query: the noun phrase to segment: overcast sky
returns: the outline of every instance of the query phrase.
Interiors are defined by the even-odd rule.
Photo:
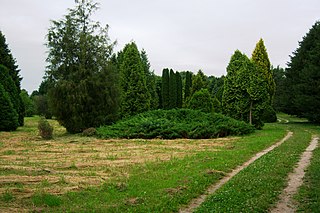
[[[320,0],[314,0],[166,0],[97,0],[100,4],[100,10],[95,14],[94,19],[110,26],[109,35],[112,40],[117,40],[118,44],[115,51],[122,49],[127,42],[135,41],[140,49],[144,48],[148,55],[150,63],[156,74],[161,75],[162,69],[167,67],[178,71],[189,70],[195,73],[201,68],[206,75],[222,76],[226,74],[226,67],[234,51],[238,49],[250,56],[256,44],[260,38],[264,39],[271,63],[275,66],[279,65],[285,67],[293,51],[298,47],[298,43],[320,17]],[[44,44],[46,40],[45,36],[50,25],[50,20],[61,19],[67,12],[67,8],[74,7],[74,0],[0,0],[0,29],[5,36],[13,55],[16,59],[23,77],[22,86],[30,92],[37,89],[42,80],[46,64],[47,50]]]

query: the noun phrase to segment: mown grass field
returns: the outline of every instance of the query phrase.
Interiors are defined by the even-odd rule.
[[[196,197],[205,192],[206,188],[220,179],[226,174],[249,159],[256,153],[277,142],[285,135],[288,129],[296,133],[296,137],[281,146],[271,154],[252,164],[252,168],[240,173],[238,178],[224,187],[226,191],[240,192],[237,196],[242,198],[228,204],[229,209],[244,203],[244,207],[236,207],[240,209],[248,209],[247,203],[262,211],[266,211],[277,199],[277,195],[286,184],[286,173],[292,170],[294,163],[298,158],[300,152],[310,139],[312,134],[318,134],[318,128],[304,123],[267,124],[264,129],[244,137],[230,137],[219,139],[197,140],[162,140],[158,139],[150,140],[138,139],[132,140],[120,139],[103,140],[79,135],[70,135],[54,121],[49,122],[55,127],[53,139],[47,141],[40,138],[37,132],[37,125],[38,117],[26,118],[26,125],[15,132],[0,132],[0,212],[42,211],[55,212],[69,211],[78,212],[176,212],[183,206],[188,204],[192,198]],[[310,193],[319,181],[304,186],[304,190],[298,200],[308,203],[310,199],[304,200]],[[260,201],[253,202],[244,195],[243,190],[266,195],[255,199]],[[316,167],[307,174],[310,179],[316,179],[318,164],[312,163]],[[270,176],[275,178],[263,185],[248,180],[259,178],[258,174],[263,178],[260,182],[265,183]],[[223,187],[216,196],[225,196]],[[309,206],[301,205],[301,211],[309,209]],[[277,164],[284,165],[285,169],[272,166]],[[209,199],[205,206],[211,205]],[[199,212],[207,210],[203,207]],[[291,158],[286,158],[289,152]],[[285,119],[292,119],[281,115]]]

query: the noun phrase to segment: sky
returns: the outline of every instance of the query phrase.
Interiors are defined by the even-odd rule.
[[[139,49],[143,49],[147,52],[151,67],[157,75],[161,75],[163,68],[171,68],[177,71],[191,71],[195,73],[200,69],[207,75],[219,76],[226,75],[226,68],[233,53],[238,49],[250,57],[259,39],[263,38],[272,65],[286,67],[286,63],[290,60],[290,55],[297,49],[298,44],[316,21],[320,21],[320,0],[190,0],[94,0],[100,4],[100,8],[92,18],[104,25],[109,24],[109,35],[112,40],[117,40],[116,52],[120,50],[129,42],[135,41]],[[5,36],[13,56],[16,60],[23,78],[22,87],[30,93],[38,89],[45,72],[47,52],[46,41],[46,35],[51,24],[51,20],[58,20],[67,14],[67,9],[75,6],[74,0],[0,0],[0,29]]]

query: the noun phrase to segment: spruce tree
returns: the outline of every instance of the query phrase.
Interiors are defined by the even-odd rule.
[[[55,84],[49,92],[49,101],[52,108],[53,112],[60,124],[66,127],[67,131],[73,133],[81,132],[90,127],[97,127],[101,125],[114,122],[116,118],[119,104],[118,98],[119,96],[117,70],[113,65],[111,59],[114,43],[109,41],[108,32],[108,26],[102,28],[100,23],[92,20],[91,16],[98,8],[97,4],[89,0],[78,0],[74,9],[68,9],[68,14],[58,21],[52,21],[52,25],[49,29],[47,36],[47,46],[49,50],[47,61],[49,65],[46,71],[46,77]]]
[[[286,88],[285,93],[287,94],[286,112],[289,114],[307,118],[310,122],[320,123],[320,66],[319,62],[320,54],[320,23],[318,20],[312,27],[300,43],[299,46],[295,51],[292,56],[285,73],[286,78],[284,83]]]
[[[120,66],[121,80],[121,99],[120,112],[122,117],[126,117],[134,115],[149,110],[150,108],[151,97],[148,88],[147,90],[146,77],[141,60],[141,56],[136,45],[133,41],[132,43],[126,45],[125,49],[123,53],[123,57],[122,62]]]
[[[0,107],[1,105],[0,112],[0,131],[12,131],[16,130],[19,125],[18,120],[18,115],[15,109],[14,108],[9,96],[9,95],[5,90],[2,84],[0,82]]]
[[[16,110],[18,114],[19,118],[18,117],[19,125],[19,126],[23,126],[24,122],[24,106],[22,100],[19,95],[19,94],[21,90],[21,81],[22,79],[19,74],[20,70],[19,71],[17,64],[16,66],[16,61],[12,55],[5,38],[5,37],[0,30],[0,65],[1,65],[5,66],[9,70],[9,74],[13,81],[16,88],[17,94],[17,100],[13,100],[13,106]]]
[[[162,84],[161,88],[162,100],[162,105],[163,109],[168,109],[170,108],[170,104],[169,87],[169,69],[165,68],[167,69],[163,69],[162,76]]]

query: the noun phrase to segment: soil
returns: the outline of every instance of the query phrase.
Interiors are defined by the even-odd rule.
[[[233,170],[232,172],[228,174],[217,183],[210,186],[204,194],[199,197],[192,200],[188,206],[184,208],[179,211],[181,213],[190,213],[194,211],[197,208],[205,201],[208,196],[212,194],[221,187],[233,177],[239,173],[239,172],[247,167],[252,163],[275,148],[279,146],[291,137],[294,134],[290,131],[283,139],[275,144],[264,150],[258,153],[253,157],[242,165]]]
[[[280,196],[280,199],[275,208],[270,211],[273,213],[281,213],[285,212],[288,213],[295,212],[295,208],[296,204],[293,200],[292,198],[294,194],[296,194],[299,188],[303,183],[303,178],[305,174],[305,169],[309,166],[312,156],[313,150],[317,147],[319,138],[315,137],[314,136],[310,144],[302,155],[300,160],[292,173],[289,174],[288,179],[288,186],[285,188]]]

